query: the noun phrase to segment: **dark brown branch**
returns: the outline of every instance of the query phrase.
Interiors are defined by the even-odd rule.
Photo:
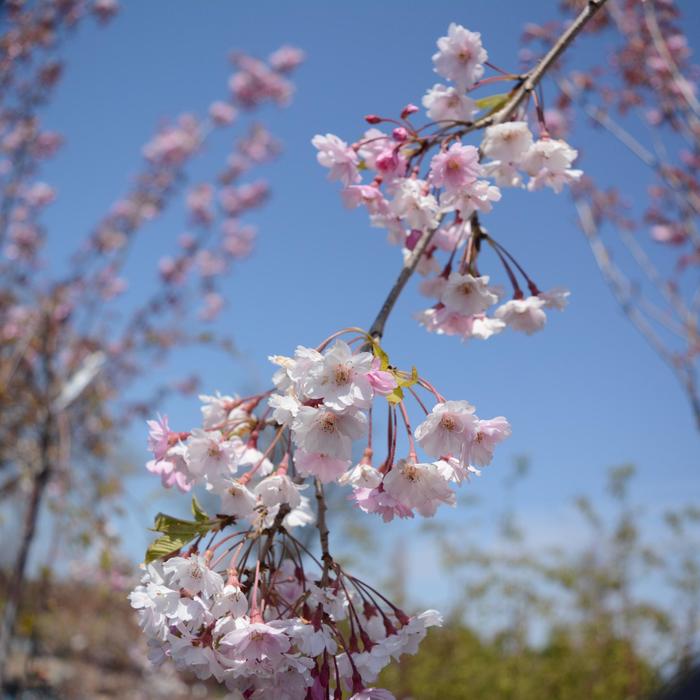
[[[329,551],[329,531],[326,520],[327,505],[325,499],[323,486],[318,477],[315,481],[315,491],[318,509],[317,516],[317,528],[319,532],[319,538],[321,547],[323,567],[320,585],[324,588],[328,583],[329,575],[333,562],[332,558]]]

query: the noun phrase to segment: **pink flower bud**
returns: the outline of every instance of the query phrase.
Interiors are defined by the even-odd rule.
[[[375,161],[376,167],[379,171],[392,171],[397,168],[399,159],[397,153],[392,149],[387,149],[378,156]]]

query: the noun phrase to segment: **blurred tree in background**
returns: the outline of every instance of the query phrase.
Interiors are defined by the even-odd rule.
[[[697,661],[700,642],[700,509],[693,506],[663,513],[663,530],[649,532],[649,513],[629,500],[629,486],[635,470],[629,465],[610,470],[608,492],[618,507],[614,519],[605,519],[587,498],[576,498],[575,505],[581,517],[581,531],[588,534],[589,544],[570,543],[553,533],[554,547],[530,546],[527,524],[519,526],[516,512],[503,514],[498,540],[487,545],[476,544],[480,537],[469,537],[469,544],[445,528],[432,528],[442,544],[446,570],[435,575],[459,576],[464,583],[464,599],[457,601],[448,625],[430,634],[416,659],[387,670],[384,680],[398,698],[499,700],[574,699],[627,700],[648,697],[671,677],[688,672]],[[516,479],[523,478],[524,464],[516,472]]]
[[[463,580],[463,598],[457,600],[444,628],[431,630],[418,655],[388,668],[381,680],[399,699],[434,700],[542,700],[634,700],[648,697],[672,678],[692,668],[700,647],[700,510],[688,506],[663,515],[664,530],[647,539],[641,536],[641,525],[651,516],[628,498],[628,487],[634,470],[624,467],[611,470],[608,490],[618,506],[614,519],[603,519],[584,498],[575,500],[585,538],[574,542],[552,535],[553,546],[530,547],[527,526],[516,526],[517,513],[504,513],[497,541],[484,546],[465,545],[433,530],[444,551],[444,568],[435,572],[435,577],[450,576]],[[152,672],[125,597],[110,583],[92,579],[80,570],[75,579],[52,583],[47,579],[30,583],[29,604],[19,622],[26,652],[21,661],[30,686],[66,698],[96,697],[163,698],[224,697],[219,688],[171,672]],[[466,521],[475,542],[482,533]]]

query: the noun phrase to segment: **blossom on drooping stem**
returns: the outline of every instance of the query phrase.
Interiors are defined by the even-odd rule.
[[[384,666],[402,653],[415,653],[428,627],[441,622],[434,610],[412,618],[343,569],[330,553],[323,485],[336,483],[352,490],[352,500],[360,510],[388,522],[394,518],[433,517],[441,505],[455,506],[456,490],[492,461],[496,447],[511,434],[510,424],[504,417],[481,419],[468,401],[447,399],[415,369],[401,370],[392,365],[374,327],[371,335],[357,328],[342,329],[314,348],[298,346],[292,356],[272,356],[274,389],[243,400],[222,401],[215,412],[221,422],[190,430],[180,442],[192,480],[220,496],[223,513],[209,516],[194,501],[192,532],[189,549],[178,540],[174,559],[199,558],[226,580],[248,598],[233,614],[221,615],[220,592],[193,586],[196,592],[180,591],[193,601],[170,607],[154,624],[148,599],[148,579],[136,598],[143,622],[161,653],[206,678],[211,676],[247,697],[263,696],[301,698],[351,695],[356,700],[390,700],[391,695],[373,685]],[[437,85],[423,98],[429,116],[445,123],[416,126],[418,108],[409,102],[395,118],[370,114],[365,120],[373,127],[354,143],[330,134],[313,137],[318,161],[341,186],[346,207],[366,206],[372,224],[388,229],[390,241],[400,245],[406,271],[427,275],[424,291],[436,300],[420,320],[437,333],[486,338],[509,326],[528,332],[545,321],[543,308],[564,306],[566,291],[541,292],[518,259],[479,222],[502,197],[498,184],[520,185],[522,172],[530,175],[530,190],[547,183],[554,189],[576,178],[567,144],[548,150],[535,143],[518,109],[512,126],[495,124],[481,148],[464,142],[480,104],[465,94],[480,87],[487,57],[479,35],[453,23],[433,58],[436,72],[454,83],[453,87]],[[484,271],[483,250],[490,247],[513,289],[513,298],[488,315],[504,294]],[[244,93],[259,84],[267,91],[265,68],[244,61],[245,77],[234,80],[231,89]],[[309,526],[315,519],[321,552],[318,558],[296,539],[291,528]],[[230,214],[257,197],[241,188],[231,186],[221,202]],[[386,417],[386,452],[377,452],[378,403]],[[160,531],[168,535],[168,520],[159,519]],[[414,431],[411,411],[422,416]],[[168,588],[170,569],[159,585]],[[504,74],[483,83],[510,79]],[[155,554],[169,541],[155,544]],[[153,440],[160,445],[159,425]]]
[[[484,275],[484,241],[488,240],[512,288],[515,300],[522,298],[521,279],[535,297],[541,293],[523,266],[492,233],[487,235],[480,221],[504,198],[500,187],[525,187],[532,191],[547,186],[556,192],[580,179],[581,171],[571,167],[578,153],[562,140],[552,140],[541,123],[541,138],[535,141],[527,119],[527,103],[507,112],[508,119],[501,119],[501,111],[517,91],[508,92],[509,99],[494,94],[479,102],[471,94],[490,82],[517,81],[517,76],[493,67],[499,75],[484,77],[488,57],[479,34],[453,23],[438,41],[438,51],[432,56],[436,72],[453,84],[436,83],[421,100],[431,123],[415,125],[417,108],[413,103],[402,109],[397,119],[369,113],[364,120],[371,125],[352,146],[332,135],[314,137],[320,163],[330,169],[329,178],[343,181],[341,196],[347,208],[366,207],[372,226],[387,229],[389,243],[401,246],[405,265],[420,243],[423,250],[412,268],[427,278],[421,288],[438,303],[415,316],[428,331],[468,339],[489,339],[507,327],[504,315],[514,319],[512,306],[493,317],[487,308],[498,300],[461,310],[442,298],[450,274],[496,278],[491,269]],[[480,147],[465,141],[481,124],[486,124]],[[547,307],[563,308],[563,303],[547,300]],[[444,263],[439,259],[443,250],[448,258]],[[515,328],[524,327],[525,322],[515,321]]]
[[[177,668],[190,670],[203,679],[211,677],[244,694],[272,690],[279,695],[279,676],[300,700],[313,688],[343,687],[358,697],[389,697],[372,686],[381,670],[401,653],[415,653],[428,628],[441,622],[434,610],[412,618],[354,577],[349,577],[324,549],[321,575],[310,573],[303,547],[293,534],[294,528],[309,526],[316,519],[304,490],[333,482],[352,490],[352,500],[359,510],[387,522],[395,518],[433,517],[439,507],[456,505],[455,489],[478,471],[464,460],[489,464],[496,446],[511,430],[505,418],[481,420],[467,401],[447,401],[414,369],[407,373],[394,367],[378,341],[359,329],[340,330],[316,348],[298,346],[292,357],[274,356],[274,390],[243,399],[228,394],[202,395],[202,425],[185,432],[174,432],[165,418],[149,422],[149,446],[163,464],[172,459],[191,486],[202,486],[220,498],[220,512],[210,516],[193,500],[194,522],[159,515],[155,527],[162,532],[191,532],[193,542],[157,540],[149,551],[159,559],[167,549],[166,561],[149,564],[142,582],[129,597],[159,664],[169,657]],[[370,420],[378,402],[388,407],[386,456],[376,465]],[[413,433],[407,408],[409,396],[421,411],[427,410],[417,391],[438,401],[432,411]],[[399,455],[398,430],[402,422],[411,447],[407,456]],[[487,294],[486,281],[472,278],[476,295]],[[362,446],[362,459],[352,468],[352,454]],[[349,616],[353,620],[350,635],[342,624]],[[259,541],[242,555],[245,543]]]
[[[468,273],[463,275],[454,271],[448,278],[440,296],[441,301],[447,309],[465,316],[471,316],[479,314],[498,301],[498,294],[488,286],[489,276],[474,277]]]
[[[546,323],[547,317],[543,310],[546,301],[538,296],[530,296],[530,297],[510,300],[498,308],[495,313],[496,318],[500,319],[510,327],[515,330],[523,332],[529,335],[542,329]]]

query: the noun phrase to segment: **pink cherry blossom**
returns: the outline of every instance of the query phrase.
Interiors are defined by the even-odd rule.
[[[367,408],[371,403],[373,392],[368,373],[372,367],[372,354],[365,352],[353,353],[348,345],[343,340],[336,340],[332,348],[323,355],[323,359],[310,367],[303,386],[304,394],[310,397],[322,399],[325,406],[337,411],[342,411],[350,407]]]
[[[488,60],[488,55],[482,45],[480,33],[470,31],[462,26],[452,22],[449,26],[447,35],[438,39],[437,44],[439,51],[433,55],[434,70],[440,75],[453,81],[459,89],[464,90],[472,86],[483,74],[484,70],[483,63]]]
[[[496,319],[499,319],[515,330],[523,332],[529,335],[542,329],[546,322],[546,315],[543,309],[547,301],[537,296],[531,296],[523,299],[514,299],[509,301],[498,308],[495,312]]]
[[[457,272],[452,272],[449,277],[442,292],[440,299],[448,310],[467,316],[479,314],[498,301],[498,296],[488,285],[490,279],[487,275],[475,277],[468,273],[463,275]]]
[[[163,571],[172,577],[172,583],[177,587],[185,590],[192,594],[200,594],[206,599],[223,590],[224,582],[221,575],[211,569],[205,559],[197,554],[189,557],[173,557],[163,564]]]
[[[202,477],[210,481],[215,481],[235,473],[237,468],[236,443],[224,439],[220,431],[216,430],[205,431],[200,429],[193,429],[186,443],[187,455],[187,466],[190,473],[196,477]]]
[[[545,301],[544,308],[554,308],[560,310],[564,310],[568,304],[568,298],[571,294],[569,290],[562,288],[555,288],[545,292],[541,292],[537,295]]]
[[[570,167],[579,153],[562,140],[546,139],[540,139],[534,143],[523,157],[522,162],[522,167],[531,177],[528,186],[528,190],[535,190],[547,185],[557,193],[561,192],[564,186],[579,181],[584,172]]]
[[[325,136],[317,135],[312,139],[312,144],[318,149],[317,160],[321,165],[330,169],[329,180],[340,180],[346,186],[359,182],[361,178],[357,170],[358,161],[357,154],[343,141],[333,134],[326,134]]]
[[[237,112],[234,106],[226,102],[220,101],[214,101],[209,108],[209,115],[213,122],[218,126],[227,126],[233,123],[236,117]]]
[[[460,143],[453,143],[448,150],[439,153],[433,157],[431,162],[430,181],[434,187],[444,187],[446,192],[456,193],[475,183],[481,172],[478,149],[471,145],[464,146]]]
[[[388,493],[381,487],[374,488],[358,487],[353,490],[353,499],[358,507],[363,511],[369,513],[375,513],[381,516],[384,522],[390,522],[395,516],[403,519],[414,517],[411,509],[407,506]]]
[[[436,404],[433,408],[431,413],[426,418],[415,430],[415,437],[422,448],[431,456],[438,457],[449,455],[460,455],[465,444],[473,438],[476,426],[476,420],[474,416],[474,407],[466,401],[447,401]]]
[[[297,450],[294,456],[294,461],[298,472],[303,476],[307,476],[312,475],[318,477],[322,483],[328,483],[338,479],[347,470],[350,465],[350,461],[325,454],[317,453],[307,453],[302,450]]]
[[[228,657],[242,660],[252,665],[268,661],[274,663],[281,661],[281,656],[292,646],[283,630],[262,622],[242,622],[242,626],[229,632],[221,638],[220,644],[224,647],[223,652]]]
[[[392,213],[403,219],[410,228],[421,230],[437,227],[439,209],[437,200],[428,191],[427,183],[423,180],[407,178],[397,181],[396,195],[389,206]]]
[[[456,497],[440,470],[434,464],[418,463],[411,460],[400,459],[385,476],[383,482],[384,490],[409,509],[414,509],[424,517],[430,517],[434,515],[438,506],[442,503],[454,506],[456,502]]]
[[[464,462],[480,466],[485,466],[491,463],[493,457],[493,453],[497,445],[511,435],[511,427],[508,421],[504,417],[500,416],[495,418],[487,420],[477,420],[475,431],[472,441],[465,448]]]
[[[436,84],[422,97],[422,104],[426,108],[428,117],[437,122],[450,120],[459,121],[467,121],[471,119],[477,109],[474,100],[463,94],[457,89],[440,84]]]
[[[147,423],[149,429],[148,442],[148,448],[153,454],[156,460],[160,460],[164,458],[167,451],[170,446],[170,438],[173,434],[169,428],[167,416],[158,416],[158,420],[149,420]]]
[[[491,211],[493,206],[493,202],[501,201],[501,193],[498,187],[491,185],[487,180],[478,180],[458,191],[445,193],[441,199],[441,204],[447,208],[454,209],[459,212],[460,216],[464,219],[469,218],[474,212],[482,212],[487,213]]]
[[[385,371],[380,369],[381,364],[378,358],[374,358],[371,365],[372,369],[367,373],[367,377],[373,389],[377,394],[384,395],[390,394],[398,385],[395,375],[389,371]]]
[[[274,474],[265,478],[255,487],[254,492],[264,506],[269,507],[286,504],[292,509],[297,508],[301,503],[301,496],[299,492],[299,488],[289,477],[284,474]]]
[[[481,146],[481,150],[485,156],[494,160],[509,164],[517,164],[521,162],[524,156],[533,143],[533,137],[527,123],[523,121],[514,121],[487,127]]]
[[[328,455],[343,459],[350,459],[353,440],[358,439],[366,432],[367,420],[365,415],[359,411],[350,409],[342,413],[337,413],[328,409],[303,406],[295,419],[292,427],[293,431],[293,437],[297,446],[307,452],[314,452]]]

